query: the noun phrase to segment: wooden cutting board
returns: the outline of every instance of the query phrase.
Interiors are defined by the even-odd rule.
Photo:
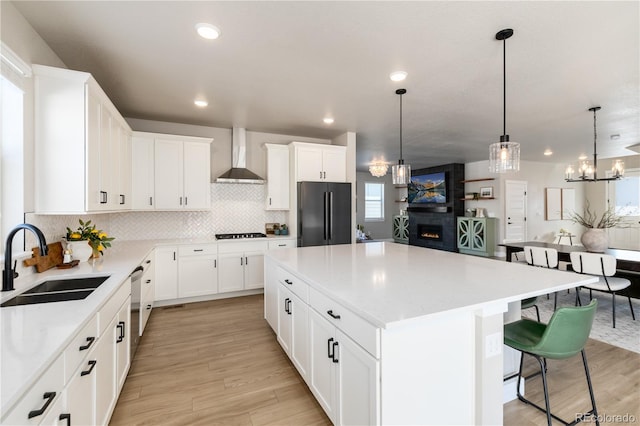
[[[40,249],[37,247],[32,248],[33,256],[32,258],[24,260],[23,263],[24,266],[35,266],[38,273],[40,273],[57,266],[63,262],[63,251],[61,242],[57,242],[55,243],[47,244],[48,251],[48,255],[44,256],[40,256]]]

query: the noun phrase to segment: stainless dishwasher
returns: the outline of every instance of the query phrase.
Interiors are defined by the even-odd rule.
[[[131,307],[130,330],[130,356],[132,360],[137,348],[140,338],[140,317],[141,285],[141,280],[144,273],[144,267],[141,265],[134,269],[130,276],[131,278]]]

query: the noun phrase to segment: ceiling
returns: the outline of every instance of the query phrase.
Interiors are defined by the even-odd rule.
[[[498,141],[503,128],[503,43],[495,39],[496,31],[513,27],[515,35],[506,41],[507,101],[506,127],[512,141],[521,142],[522,160],[562,163],[576,162],[579,154],[593,155],[593,116],[587,109],[598,104],[598,158],[638,155],[625,147],[640,143],[640,2],[614,1],[394,2],[148,1],[14,1],[15,6],[69,68],[91,72],[125,117],[230,128],[235,125],[255,131],[331,139],[347,131],[357,132],[357,168],[364,171],[374,159],[395,163],[399,157],[399,87],[408,89],[403,98],[403,155],[413,169],[454,162],[470,162],[488,159],[489,144]],[[218,40],[204,40],[195,33],[195,23],[208,22],[222,29]],[[404,83],[391,82],[389,74],[399,69],[409,73]],[[197,96],[208,100],[209,106],[201,110],[192,103]],[[322,123],[326,115],[336,119],[332,126]],[[547,147],[554,152],[549,158],[542,154]]]

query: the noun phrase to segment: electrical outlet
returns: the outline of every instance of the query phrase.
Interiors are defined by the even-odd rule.
[[[489,358],[491,357],[500,355],[502,352],[503,341],[503,337],[501,332],[496,332],[485,337],[485,358]]]

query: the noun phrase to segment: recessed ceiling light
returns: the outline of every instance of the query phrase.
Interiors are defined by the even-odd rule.
[[[197,31],[200,36],[206,39],[217,39],[220,35],[220,30],[216,27],[210,24],[206,23],[198,23],[195,27]]]
[[[394,71],[396,72],[392,72],[389,77],[392,81],[401,81],[405,80],[407,76],[407,72],[403,71]]]
[[[334,123],[334,119],[330,117],[327,117],[323,119],[323,122],[326,124],[332,124]]]
[[[199,107],[204,107],[208,106],[208,102],[205,100],[200,100],[198,99],[194,101],[194,104]]]
[[[546,149],[543,154],[546,156],[550,156],[554,153],[549,149]]]

